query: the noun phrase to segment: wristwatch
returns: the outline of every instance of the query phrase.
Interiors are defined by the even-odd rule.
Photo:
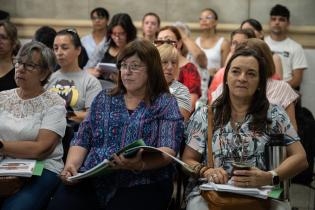
[[[280,179],[277,173],[277,172],[274,171],[274,170],[270,170],[272,171],[268,171],[272,174],[272,184],[273,186],[281,184],[280,183]]]

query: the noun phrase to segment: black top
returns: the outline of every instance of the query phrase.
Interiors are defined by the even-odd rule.
[[[0,77],[0,91],[12,89],[17,87],[16,83],[15,82],[15,70],[13,67],[7,74],[2,77]]]

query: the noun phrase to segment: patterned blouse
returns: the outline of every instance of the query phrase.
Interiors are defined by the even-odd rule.
[[[85,171],[93,167],[105,159],[109,159],[111,155],[130,143],[141,138],[144,140],[147,145],[157,147],[169,147],[178,153],[183,136],[183,120],[178,107],[175,97],[167,93],[160,95],[149,107],[142,101],[133,112],[129,114],[125,104],[123,94],[115,96],[109,96],[104,89],[95,98],[91,106],[89,115],[81,124],[77,136],[72,140],[71,145],[81,146],[87,149],[88,153],[80,171]],[[115,193],[116,189],[122,187],[130,187],[142,184],[148,184],[167,179],[171,179],[175,168],[170,164],[169,166],[154,170],[150,170],[137,174],[126,170],[118,171],[107,176],[95,179],[95,186],[98,193],[101,206],[104,206]]]
[[[299,138],[283,108],[277,105],[270,105],[268,112],[268,118],[272,120],[269,133],[259,134],[249,130],[249,123],[252,118],[251,116],[247,117],[241,126],[238,132],[233,129],[230,122],[229,122],[220,129],[215,130],[213,134],[212,143],[214,162],[214,167],[222,167],[229,173],[231,173],[231,163],[235,160],[240,159],[243,150],[243,160],[255,167],[265,170],[266,168],[264,153],[265,145],[270,139],[269,134],[284,134],[284,138],[285,146],[299,140]],[[188,124],[187,133],[187,140],[186,144],[201,154],[203,158],[204,163],[206,163],[207,134],[208,128],[207,126],[208,122],[208,109],[206,105],[200,108],[192,115]]]
[[[192,63],[187,63],[187,64],[181,67],[180,70],[179,74],[178,81],[185,85],[189,90],[190,93],[193,94],[191,93],[197,94],[200,98],[201,94],[201,80],[197,67]]]

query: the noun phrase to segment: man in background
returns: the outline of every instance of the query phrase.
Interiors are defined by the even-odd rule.
[[[277,4],[271,9],[270,14],[270,19],[269,23],[270,31],[270,35],[265,38],[266,42],[271,49],[273,53],[279,54],[281,58],[283,69],[283,79],[289,83],[293,88],[299,90],[302,81],[303,75],[304,70],[307,69],[307,64],[304,52],[302,46],[293,40],[288,36],[288,30],[290,23],[290,11],[284,6]]]

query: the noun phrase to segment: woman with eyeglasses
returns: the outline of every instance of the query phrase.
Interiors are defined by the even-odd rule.
[[[107,38],[107,25],[110,17],[109,13],[106,9],[101,7],[97,7],[90,12],[90,18],[92,22],[92,33],[82,37],[81,41],[87,52],[88,58],[91,58],[95,49],[99,46],[103,45],[106,42]]]
[[[164,43],[170,44],[177,48],[177,49],[179,53],[179,70],[180,68],[179,74],[177,78],[177,80],[183,84],[188,88],[191,95],[192,106],[192,110],[194,110],[196,102],[201,95],[201,85],[200,76],[198,71],[196,65],[191,62],[185,57],[182,55],[180,50],[182,47],[183,43],[182,38],[178,29],[174,26],[166,26],[162,28],[161,28],[156,41],[154,42],[156,46],[160,45]]]
[[[85,68],[88,68],[89,73],[93,75],[99,79],[102,85],[103,89],[109,89],[113,88],[116,82],[117,78],[117,73],[110,73],[101,69],[96,67],[99,62],[104,63],[111,63],[116,64],[117,56],[121,49],[126,46],[126,44],[136,39],[137,34],[137,30],[133,23],[131,18],[128,14],[124,13],[118,13],[113,16],[110,23],[108,27],[108,42],[106,43],[97,50],[90,59]]]
[[[177,50],[173,45],[165,43],[157,47],[160,54],[162,63],[162,66],[165,78],[167,83],[169,87],[170,93],[174,95],[176,99],[181,113],[184,118],[184,122],[188,120],[192,111],[191,101],[191,97],[188,88],[184,85],[176,80],[177,77],[179,72],[178,63],[179,54]]]
[[[205,8],[207,9],[202,10],[199,19],[199,21],[201,32],[200,36],[196,40],[197,45],[204,51],[206,55],[208,60],[207,65],[207,69],[211,78],[214,75],[218,69],[224,66],[226,58],[227,58],[230,48],[229,42],[225,38],[218,35],[216,29],[218,22],[218,15],[214,10],[210,8]],[[207,80],[208,82],[210,78],[202,78]]]
[[[61,209],[94,209],[119,210],[123,209],[134,210],[156,210],[167,209],[172,196],[174,168],[169,157],[139,150],[135,156],[127,158],[122,155],[115,155],[117,151],[138,139],[143,139],[146,144],[160,149],[172,155],[177,154],[183,135],[183,120],[175,98],[169,92],[169,88],[165,79],[158,50],[150,41],[138,39],[129,43],[118,55],[117,64],[119,71],[118,79],[116,88],[111,91],[102,90],[93,102],[88,116],[81,124],[77,135],[72,141],[64,170],[61,174],[64,184],[60,186],[50,204],[48,210]],[[110,159],[112,168],[117,170],[108,175],[87,179],[77,183],[69,182],[66,178],[90,169],[105,159]]]
[[[14,24],[10,22],[6,21],[0,21],[0,91],[11,89],[17,87],[14,78],[15,73],[14,68],[12,63],[15,49],[18,45],[17,30]]]
[[[0,206],[2,210],[20,209],[31,210],[41,210],[46,206],[54,191],[60,181],[58,177],[64,166],[62,161],[63,151],[61,140],[64,135],[66,126],[66,111],[63,100],[56,94],[45,90],[44,87],[54,69],[55,63],[55,57],[52,51],[42,43],[33,41],[23,45],[14,61],[15,73],[15,80],[18,88],[0,92],[0,133],[0,156],[4,156],[10,158],[16,158],[42,160],[44,164],[44,169],[41,176],[33,176],[27,180],[19,191],[8,197],[3,199],[3,203],[0,202]]]
[[[101,90],[101,86],[98,80],[94,77],[81,69],[78,62],[81,51],[81,44],[80,39],[77,33],[74,29],[65,29],[58,32],[55,38],[53,47],[60,69],[53,73],[46,88],[52,92],[56,92],[65,100],[67,109],[68,111],[67,116],[69,120],[79,123],[84,119],[89,108],[94,98]]]

